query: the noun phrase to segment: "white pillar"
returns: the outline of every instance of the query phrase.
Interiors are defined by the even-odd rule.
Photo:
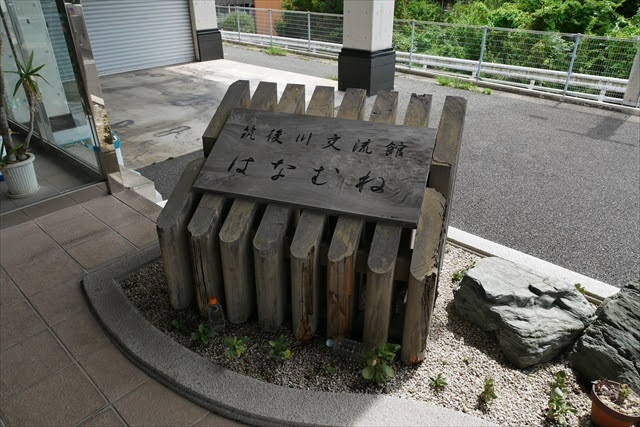
[[[637,41],[639,45],[632,65],[626,90],[624,95],[623,104],[636,107],[640,101],[640,36]]]
[[[203,61],[223,58],[222,38],[218,27],[215,0],[190,0],[190,6],[192,25],[197,56],[200,61]]]
[[[339,90],[345,90],[350,87],[367,89],[367,95],[372,95],[383,89],[394,89],[395,53],[392,48],[392,43],[394,4],[394,0],[344,0],[343,43],[343,47],[339,57]]]

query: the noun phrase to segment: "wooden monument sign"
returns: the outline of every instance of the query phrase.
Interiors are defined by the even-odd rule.
[[[233,109],[193,187],[199,190],[219,192],[234,197],[246,197],[262,201],[282,203],[300,208],[312,208],[335,214],[351,214],[375,220],[391,221],[407,227],[416,227],[422,202],[435,142],[435,129],[429,129],[363,121],[241,109]]]

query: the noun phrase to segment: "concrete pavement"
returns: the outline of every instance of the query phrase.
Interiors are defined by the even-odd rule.
[[[618,286],[639,275],[640,207],[640,117],[495,91],[489,95],[443,87],[426,78],[398,75],[395,88],[400,92],[399,117],[404,116],[410,93],[431,93],[434,97],[430,126],[437,126],[445,95],[467,96],[469,101],[451,220],[452,226],[599,280]],[[121,121],[135,114],[155,120],[140,127],[141,137],[122,128],[125,161],[130,155],[136,167],[152,163],[151,159],[137,153],[152,152],[155,161],[192,152],[201,147],[197,128],[203,129],[213,113],[212,103],[223,93],[222,88],[207,98],[205,94],[215,92],[208,88],[216,74],[198,79],[190,77],[190,85],[178,78],[179,90],[170,89],[174,83],[171,79],[160,82],[129,73],[104,78],[106,101],[116,120]],[[258,79],[280,81],[279,90],[288,81],[302,81],[305,76],[277,73],[281,70],[314,76],[318,84],[336,84],[331,80],[321,78],[337,76],[337,62],[293,55],[271,56],[257,50],[225,45],[225,57],[236,62],[230,77],[228,70],[222,74],[221,87],[233,78],[257,72],[252,78],[252,91]],[[143,174],[152,178],[166,198],[180,173],[181,158],[139,169]],[[170,128],[178,128],[186,113],[194,130],[187,138],[184,133],[168,135],[170,151],[158,142],[156,123],[172,119]],[[203,99],[185,107],[175,98]],[[122,80],[127,82],[128,96],[123,98]],[[373,96],[367,100],[367,113],[371,110],[374,100]],[[129,98],[145,100],[131,104]],[[269,68],[252,68],[253,64]],[[138,97],[136,87],[142,88]]]

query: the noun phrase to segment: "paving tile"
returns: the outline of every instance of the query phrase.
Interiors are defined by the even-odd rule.
[[[64,320],[84,313],[87,308],[87,303],[82,293],[80,280],[73,280],[57,285],[38,293],[30,298],[33,305],[43,318],[48,325],[54,325]]]
[[[134,365],[112,344],[109,344],[87,356],[82,357],[78,360],[100,389],[107,397],[111,403],[131,391],[149,378],[148,376]]]
[[[90,354],[109,343],[109,339],[104,333],[99,325],[93,317],[86,306],[84,309],[79,311],[74,317],[65,319],[51,327],[54,332],[67,348],[76,358]]]
[[[30,220],[28,216],[20,210],[15,211],[11,212],[0,215],[0,230],[18,225]]]
[[[0,308],[7,307],[17,302],[24,300],[23,296],[13,282],[4,269],[0,268]]]
[[[85,208],[103,221],[108,225],[115,228],[116,227],[139,220],[144,217],[144,216],[116,198],[112,196],[108,196],[106,197],[99,197],[82,204]]]
[[[161,207],[132,190],[125,190],[114,195],[114,196],[152,221],[156,222],[158,216],[162,209]]]
[[[132,426],[168,426],[191,425],[197,421],[208,411],[175,393],[154,380],[150,379],[132,392],[115,402],[114,406],[128,424]]]
[[[46,233],[65,249],[69,249],[96,238],[111,231],[111,228],[94,216],[89,214],[78,219],[72,220],[51,229],[45,229]]]
[[[27,296],[31,296],[52,286],[75,279],[79,279],[84,273],[82,267],[70,256],[57,246],[40,256],[32,262],[28,264],[5,266],[5,269],[15,283]]]
[[[95,427],[104,427],[121,426],[125,426],[112,407],[109,407],[104,410],[93,416],[87,420],[80,424],[80,426]]]
[[[45,330],[15,345],[0,352],[0,400],[3,400],[27,388],[41,379],[60,370],[73,362],[62,347],[49,331]]]
[[[8,425],[68,426],[77,424],[102,407],[106,404],[105,400],[75,364],[71,364],[66,368],[50,376],[31,387],[5,401],[0,403],[0,410],[5,420]]]
[[[91,186],[75,191],[67,195],[79,203],[83,203],[98,197],[106,196],[107,192],[103,189],[97,185],[91,185]]]
[[[36,314],[26,301],[23,301],[0,311],[0,349],[4,349],[13,345],[25,339],[46,329],[46,325],[42,321]]]
[[[198,427],[228,427],[243,426],[245,425],[232,420],[227,419],[216,414],[209,412],[205,417],[194,425]]]
[[[70,255],[87,270],[92,269],[112,261],[129,253],[135,251],[135,247],[121,236],[113,231],[102,235],[73,247],[67,250]]]
[[[144,217],[134,222],[128,223],[114,227],[117,232],[139,248],[147,246],[158,241],[158,237],[156,228],[156,224],[152,221]]]
[[[23,212],[28,215],[31,219],[35,219],[51,213],[59,211],[72,206],[77,205],[76,201],[66,195],[64,195],[24,208],[23,207]]]
[[[36,262],[40,257],[46,254],[57,249],[57,243],[41,230],[37,230],[22,236],[14,234],[6,237],[4,232],[0,232],[2,235],[0,245],[0,263],[7,271],[11,266],[18,267],[24,264]]]
[[[82,205],[76,205],[62,209],[58,211],[37,218],[34,222],[46,232],[52,229],[54,229],[67,223],[78,219],[92,216]]]

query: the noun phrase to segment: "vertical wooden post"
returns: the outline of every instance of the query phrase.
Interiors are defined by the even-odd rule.
[[[325,215],[319,211],[304,210],[301,215],[291,245],[291,282],[292,316],[293,333],[298,340],[303,341],[310,340],[317,333],[321,294],[319,275],[319,247],[325,223]],[[334,88],[317,86],[310,101],[306,114],[321,117],[332,117],[334,109]]]
[[[253,263],[250,243],[251,231],[258,205],[251,201],[236,199],[221,229],[219,234],[227,318],[232,323],[237,324],[246,322],[255,311],[255,293]],[[277,102],[277,87],[276,83],[260,82],[251,100],[249,108],[257,110],[273,111]]]
[[[277,204],[269,204],[265,211],[253,241],[254,264],[258,319],[261,328],[270,331],[276,330],[288,316],[289,287],[287,280],[287,272],[290,266],[286,265],[285,252],[285,237],[291,218],[291,210],[288,206]],[[305,107],[305,85],[287,84],[275,111],[287,113],[303,114]]]
[[[193,184],[204,162],[204,157],[192,161],[187,165],[161,213],[158,217],[156,225],[163,264],[168,287],[171,306],[175,309],[185,309],[194,301],[194,285],[191,264],[189,242],[187,231],[187,226],[190,220],[199,200],[199,196],[192,191]]]
[[[363,226],[363,219],[346,216],[342,216],[338,219],[328,252],[327,283],[327,337],[339,337],[348,336],[351,328],[352,296],[355,279],[355,265],[357,250]],[[364,89],[347,89],[338,113],[339,118],[358,120],[363,118],[366,93]]]
[[[230,85],[222,100],[216,110],[210,122],[202,135],[204,156],[207,157],[214,145],[221,131],[231,112],[235,108],[248,108],[250,101],[250,86],[248,80],[238,80]]]

